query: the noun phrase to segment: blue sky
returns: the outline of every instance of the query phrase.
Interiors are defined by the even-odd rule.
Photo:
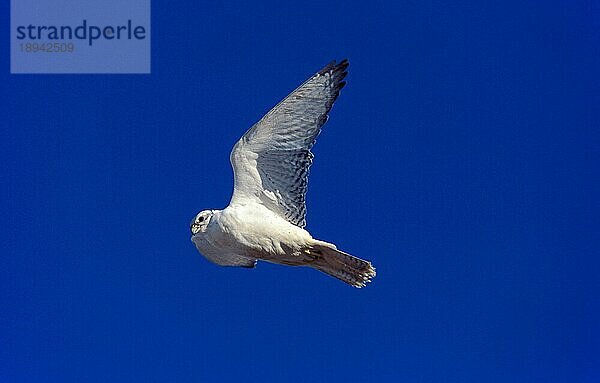
[[[595,382],[600,379],[599,250],[599,112],[600,7],[595,1],[551,2],[446,2],[421,1],[357,4],[338,2],[284,4],[280,2],[215,4],[159,2],[152,3],[152,75],[9,75],[9,55],[0,55],[0,154],[2,224],[0,270],[0,382],[382,381],[387,382]],[[225,207],[231,195],[232,177],[228,157],[235,140],[273,105],[329,60],[350,58],[348,82],[317,141],[308,194],[308,228],[315,237],[334,242],[343,250],[373,261],[379,274],[370,286],[359,291],[315,271],[260,263],[255,270],[220,268],[200,257],[189,238],[189,222],[200,209]],[[4,1],[1,46],[8,53],[8,4]]]

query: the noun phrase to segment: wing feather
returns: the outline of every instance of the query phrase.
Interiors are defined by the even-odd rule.
[[[309,169],[314,157],[311,151],[317,136],[328,118],[328,114],[341,89],[346,84],[343,80],[347,74],[348,60],[344,60],[336,64],[334,60],[306,81],[272,109],[246,132],[233,148],[230,158],[234,172],[234,191],[230,205],[243,204],[250,200],[264,204],[290,222],[300,227],[304,227],[306,223],[306,212],[305,199]]]

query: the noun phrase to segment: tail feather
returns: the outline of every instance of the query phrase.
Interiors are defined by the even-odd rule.
[[[353,256],[337,249],[333,245],[326,243],[315,245],[310,250],[311,254],[315,256],[315,260],[309,265],[318,270],[336,278],[355,287],[360,288],[365,287],[367,283],[377,275],[375,269],[370,262]]]

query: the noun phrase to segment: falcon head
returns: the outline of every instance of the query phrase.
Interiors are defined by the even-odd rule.
[[[191,221],[190,228],[192,235],[195,235],[200,232],[205,232],[210,220],[214,214],[214,211],[210,210],[204,210],[197,214],[197,216]]]

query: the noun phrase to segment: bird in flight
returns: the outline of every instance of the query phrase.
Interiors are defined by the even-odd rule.
[[[341,251],[333,244],[315,239],[304,228],[306,224],[306,212],[305,197],[307,190],[308,171],[314,157],[311,150],[334,102],[345,84],[344,79],[347,75],[348,61],[344,60],[338,63],[331,62],[311,77],[279,103],[247,131],[235,145],[230,155],[230,159],[234,173],[234,191],[229,205],[224,210],[204,210],[197,214],[190,226],[192,241],[200,253],[210,261],[221,266],[255,267],[258,260],[285,265],[311,267],[358,288],[363,287],[377,274],[371,263]]]

